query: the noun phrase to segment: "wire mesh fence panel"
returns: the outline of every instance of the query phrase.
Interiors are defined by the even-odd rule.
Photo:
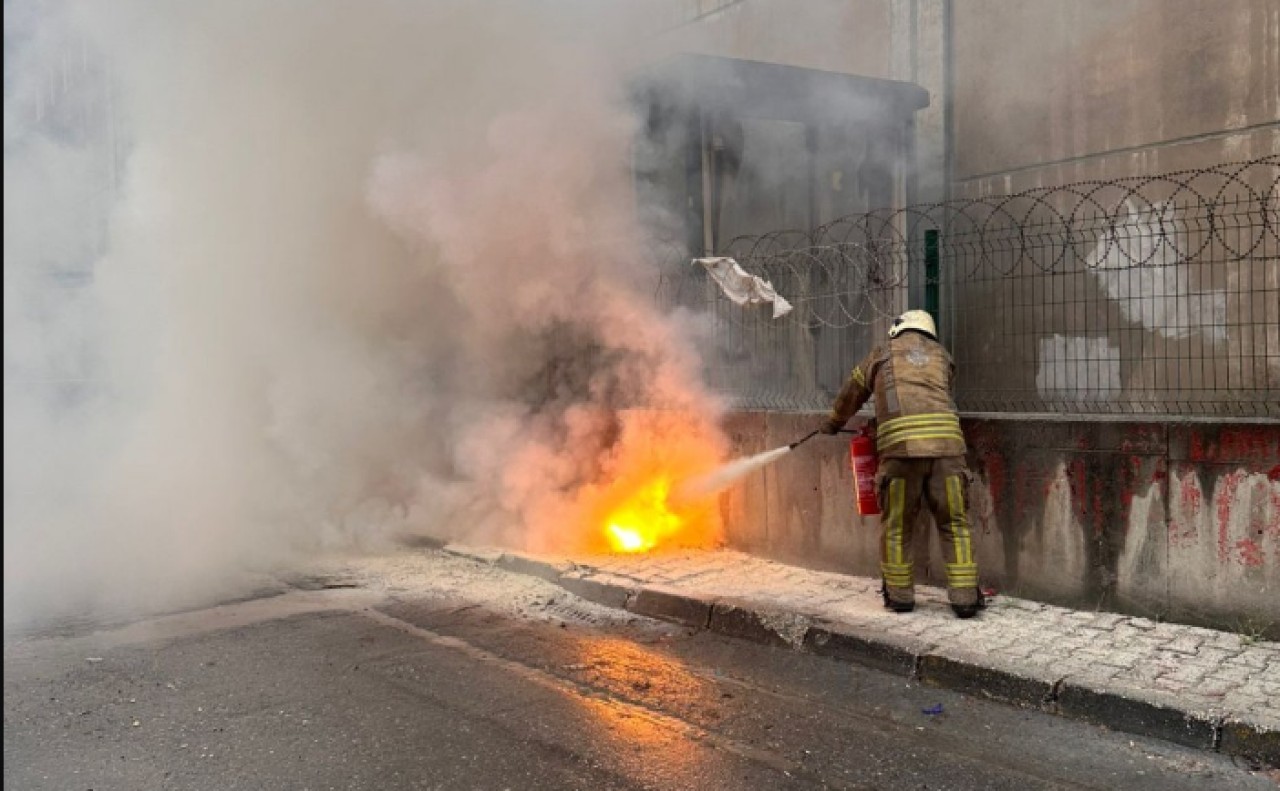
[[[851,215],[810,231],[786,230],[735,239],[723,250],[748,272],[769,281],[795,308],[778,319],[765,307],[730,303],[686,256],[664,267],[659,299],[699,311],[707,318],[712,342],[706,356],[710,381],[739,407],[767,409],[826,409],[850,368],[883,337],[892,317],[909,306],[935,309],[941,337],[957,359],[957,404],[968,411],[1280,417],[1280,156],[1154,176],[1077,183],[1016,193]]]

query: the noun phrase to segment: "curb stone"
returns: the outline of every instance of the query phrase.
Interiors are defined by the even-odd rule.
[[[496,565],[505,552],[501,550],[492,548],[472,547],[454,544],[447,544],[440,550],[447,554],[475,561],[489,565]]]
[[[1221,725],[1219,748],[1221,752],[1250,759],[1275,767],[1280,767],[1280,721],[1267,724],[1247,721],[1239,718],[1229,717]]]
[[[499,567],[512,572],[540,578],[553,583],[559,584],[562,575],[573,570],[573,564],[567,562],[551,562],[539,560],[517,553],[503,552],[498,558],[496,563]]]
[[[1181,710],[1174,706],[1129,696],[1117,692],[1092,688],[1077,684],[1069,677],[1061,682],[1056,701],[1058,711],[1065,716],[1124,731],[1151,736],[1193,748],[1211,750],[1216,749],[1221,718],[1200,713]]]
[[[1280,768],[1280,724],[1183,710],[1172,703],[1150,701],[1116,691],[1085,686],[1069,677],[1049,681],[953,650],[946,651],[917,637],[870,635],[854,626],[730,598],[714,599],[696,596],[627,578],[627,586],[591,579],[598,574],[589,567],[550,561],[518,553],[448,545],[445,552],[552,582],[570,592],[585,591],[589,600],[643,615],[758,643],[801,651],[916,679],[935,686],[1033,708],[1117,730],[1253,760]]]
[[[804,643],[809,627],[810,618],[787,611],[769,610],[734,601],[721,601],[713,603],[708,629],[716,633],[777,647],[790,647],[799,651]]]
[[[712,602],[655,587],[641,587],[627,605],[627,609],[634,613],[701,629],[708,628],[712,612]]]
[[[560,576],[555,582],[569,592],[585,600],[601,605],[618,609],[630,609],[629,603],[638,594],[635,589],[584,577],[576,573],[568,573]]]
[[[945,652],[936,649],[920,656],[917,675],[923,683],[972,695],[1035,708],[1048,709],[1055,700],[1055,680],[1031,675],[1022,671],[997,667],[990,663],[984,663],[977,657],[966,656],[953,650]]]
[[[804,650],[815,655],[859,664],[896,675],[912,678],[917,676],[920,657],[932,647],[923,641],[905,640],[903,645],[894,645],[886,641],[873,640],[849,630],[842,625],[820,621],[811,627],[805,637]]]

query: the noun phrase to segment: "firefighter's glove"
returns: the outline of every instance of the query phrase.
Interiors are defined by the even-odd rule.
[[[843,424],[843,423],[832,418],[828,418],[822,422],[818,430],[822,433],[828,435],[834,435],[838,433]]]

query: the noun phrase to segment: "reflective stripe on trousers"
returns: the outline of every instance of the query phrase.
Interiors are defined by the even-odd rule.
[[[913,528],[922,503],[927,505],[934,517],[941,541],[948,589],[972,589],[978,586],[978,574],[965,498],[967,473],[963,457],[946,457],[937,459],[885,459],[881,461],[879,490],[882,513],[881,572],[887,587],[901,589],[900,600],[908,597],[913,587]]]

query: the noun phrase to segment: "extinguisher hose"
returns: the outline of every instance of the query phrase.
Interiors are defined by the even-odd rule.
[[[798,440],[793,442],[788,445],[789,450],[793,450],[818,434],[819,433],[816,429]],[[861,434],[863,429],[849,429],[841,428],[838,433],[845,434]]]
[[[800,439],[788,445],[789,450],[793,450],[819,433],[816,429]]]

